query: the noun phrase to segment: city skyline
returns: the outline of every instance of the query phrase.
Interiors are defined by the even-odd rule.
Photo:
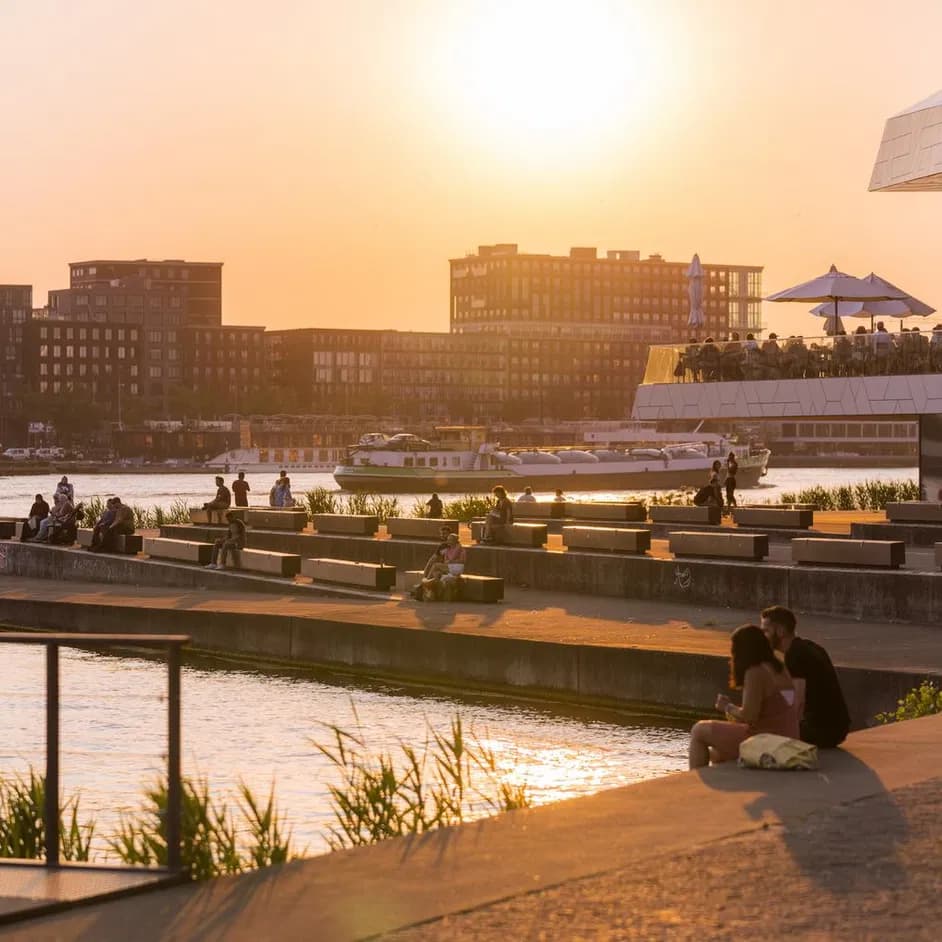
[[[215,4],[170,2],[143,12],[103,0],[71,8],[49,2],[8,2],[0,13],[9,44],[0,63],[7,134],[0,183],[7,225],[0,237],[0,282],[32,284],[37,305],[66,282],[65,258],[217,258],[226,263],[225,322],[283,329],[305,326],[448,330],[448,260],[486,243],[513,242],[532,253],[564,254],[573,244],[636,250],[679,262],[698,252],[705,263],[751,262],[763,266],[766,293],[837,266],[861,276],[873,270],[939,307],[942,279],[934,267],[932,200],[866,192],[885,118],[936,90],[933,44],[942,16],[936,3],[908,3],[905,15],[878,2],[774,5],[721,0],[705,11],[692,2],[563,5],[526,2],[497,4],[361,3],[338,8],[286,1],[263,23],[248,3],[230,3],[223,21]],[[765,321],[774,331],[814,333],[808,312],[764,306]]]

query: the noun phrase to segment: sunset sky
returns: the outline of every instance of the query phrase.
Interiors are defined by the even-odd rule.
[[[158,5],[111,0],[0,0],[0,282],[33,283],[38,306],[50,288],[67,286],[67,261],[89,258],[180,258],[224,261],[224,321],[245,324],[448,329],[448,259],[491,242],[518,242],[522,251],[564,253],[573,244],[657,252],[669,259],[765,265],[765,294],[820,274],[832,263],[859,276],[874,270],[942,310],[942,267],[938,262],[942,194],[869,194],[866,188],[886,117],[942,88],[938,51],[942,14],[940,0],[629,0],[556,3],[537,0],[270,0],[163,0]],[[765,305],[771,329],[812,333],[814,325],[803,306]]]

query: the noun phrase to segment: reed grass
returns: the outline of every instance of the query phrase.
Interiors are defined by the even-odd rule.
[[[780,499],[781,503],[798,503],[815,504],[822,510],[868,510],[875,511],[884,510],[888,502],[920,500],[919,483],[912,480],[881,481],[877,480],[867,480],[854,485],[844,485],[833,487],[825,487],[818,485],[795,492],[783,492]]]
[[[369,753],[361,732],[352,732],[332,724],[325,724],[331,735],[331,742],[313,744],[331,763],[340,777],[340,784],[329,787],[335,824],[327,830],[328,845],[334,850],[378,842],[393,837],[459,824],[471,816],[530,807],[531,801],[525,785],[515,785],[500,775],[494,754],[473,735],[466,735],[460,715],[454,716],[447,734],[429,729],[422,749],[400,742],[398,756],[389,751]]]
[[[154,505],[148,508],[137,505],[130,505],[134,518],[135,528],[139,530],[148,529],[158,529],[164,525],[189,524],[189,507],[186,501],[178,498],[173,501],[168,509],[158,505]],[[84,501],[85,515],[84,521],[85,525],[93,526],[104,512],[106,508],[105,499],[100,496],[94,496]]]

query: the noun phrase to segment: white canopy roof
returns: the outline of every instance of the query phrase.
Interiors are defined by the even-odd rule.
[[[869,190],[942,190],[942,90],[888,119],[875,163]]]

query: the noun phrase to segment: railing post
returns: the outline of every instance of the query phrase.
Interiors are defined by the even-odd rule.
[[[180,684],[181,662],[181,653],[179,644],[169,644],[167,656],[168,676],[168,781],[167,804],[167,833],[168,867],[174,871],[181,868],[181,825],[182,803],[181,772],[181,688]]]
[[[44,825],[46,866],[51,868],[59,865],[59,718],[59,644],[51,643],[46,646],[46,759]]]

